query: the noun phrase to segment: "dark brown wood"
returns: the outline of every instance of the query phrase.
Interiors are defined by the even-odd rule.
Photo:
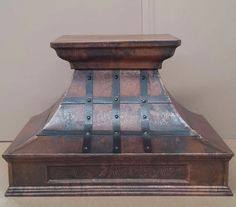
[[[4,154],[4,159],[8,162],[9,170],[9,186],[5,196],[57,196],[78,195],[83,196],[98,195],[233,195],[228,185],[228,164],[233,155],[232,152],[203,116],[190,112],[175,101],[173,97],[167,92],[159,76],[158,69],[163,60],[173,54],[176,47],[180,44],[180,40],[169,35],[142,35],[140,36],[64,36],[51,43],[57,54],[72,63],[77,65],[71,85],[63,97],[48,110],[30,120]],[[105,50],[109,51],[109,58],[104,52]],[[125,50],[126,56],[119,56]],[[142,54],[141,62],[137,54]],[[133,51],[138,47],[139,53]],[[159,55],[155,55],[154,51],[158,51]],[[96,64],[90,64],[96,60]]]

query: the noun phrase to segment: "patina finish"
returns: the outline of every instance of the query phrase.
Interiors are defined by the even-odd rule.
[[[170,35],[139,35],[117,36],[62,36],[50,44],[55,49],[59,57],[70,62],[72,68],[75,69],[71,85],[62,97],[49,109],[43,113],[32,118],[3,155],[9,165],[9,186],[6,196],[104,195],[233,195],[228,186],[228,163],[233,154],[220,137],[203,117],[189,111],[177,103],[164,87],[158,71],[161,67],[162,62],[173,55],[176,49],[180,44],[180,40]]]

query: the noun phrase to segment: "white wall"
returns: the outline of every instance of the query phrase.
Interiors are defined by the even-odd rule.
[[[176,1],[166,0],[157,0],[155,6],[155,33],[165,32],[174,34],[182,39],[182,46],[177,49],[174,57],[164,63],[163,67],[162,76],[169,89],[179,102],[191,110],[204,115],[220,135],[224,138],[236,138],[236,40],[236,0],[180,0]]]
[[[66,62],[58,58],[55,53],[49,46],[49,42],[63,34],[129,34],[152,33],[170,33],[182,39],[182,46],[176,50],[175,56],[164,63],[162,73],[163,78],[168,88],[177,99],[181,103],[188,108],[203,114],[224,138],[236,138],[236,131],[234,125],[236,121],[236,113],[234,109],[236,102],[235,92],[236,88],[235,80],[236,76],[235,66],[236,52],[236,30],[235,26],[236,16],[234,9],[236,5],[236,0],[215,1],[211,0],[206,1],[182,0],[177,1],[163,0],[141,0],[137,1],[115,0],[69,0],[65,1],[53,0],[0,0],[0,23],[1,27],[0,38],[1,49],[0,54],[0,95],[1,99],[0,106],[0,140],[13,140],[19,131],[31,116],[48,108],[63,92],[69,84],[72,72]]]

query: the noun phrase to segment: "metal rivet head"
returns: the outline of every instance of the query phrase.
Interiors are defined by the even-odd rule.
[[[92,78],[91,74],[90,76],[89,74],[87,77],[88,80],[91,80]]]
[[[146,146],[146,149],[149,150],[150,148],[150,146]]]
[[[115,115],[115,118],[118,119],[119,117],[119,115]]]
[[[91,98],[87,98],[87,102],[91,102],[93,100]]]
[[[120,148],[117,146],[115,146],[115,149],[118,150]]]
[[[148,133],[147,131],[144,131],[144,134],[145,136],[149,134]]]
[[[118,101],[119,100],[117,96],[116,98],[115,96],[114,101]]]
[[[145,99],[141,99],[142,104],[143,103],[146,103],[146,100]]]
[[[145,80],[146,78],[146,76],[142,75],[142,80]]]
[[[86,132],[86,136],[90,136],[90,132]]]
[[[117,79],[118,79],[119,76],[118,75],[114,75],[114,78]]]
[[[88,150],[88,147],[86,146],[85,145],[84,150]]]
[[[145,115],[143,115],[143,119],[146,119],[148,117]]]
[[[119,132],[117,131],[114,132],[115,135],[119,135]]]
[[[91,116],[87,116],[87,119],[90,120],[91,118]]]

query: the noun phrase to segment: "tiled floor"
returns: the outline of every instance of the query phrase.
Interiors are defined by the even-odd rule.
[[[157,196],[149,197],[151,196],[141,197],[4,197],[4,193],[7,188],[8,183],[7,168],[6,162],[2,159],[0,159],[0,207],[43,207],[47,206],[50,207],[60,207],[67,206],[65,207],[76,206],[76,207],[81,206],[86,207],[91,206],[98,207],[96,206],[107,207],[113,206],[136,207],[143,206],[147,207],[151,206],[172,207],[170,206],[193,207],[197,206],[204,207],[212,207],[210,206],[219,207],[236,207],[236,195],[231,197],[203,197],[197,196],[193,197],[187,196]],[[234,194],[236,194],[236,158],[234,157],[230,163],[230,173],[229,180],[230,186]],[[235,153],[236,151],[236,140],[230,139],[225,139],[226,142]],[[1,155],[10,143],[0,143],[0,153]]]

